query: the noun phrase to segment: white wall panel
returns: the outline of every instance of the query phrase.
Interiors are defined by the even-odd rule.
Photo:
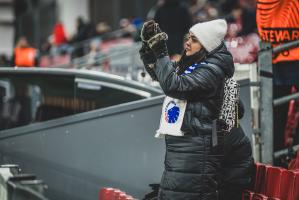
[[[58,6],[58,11],[60,20],[62,21],[65,27],[66,32],[68,35],[72,35],[75,32],[76,28],[76,19],[80,16],[82,16],[84,20],[89,20],[89,0],[57,0]]]

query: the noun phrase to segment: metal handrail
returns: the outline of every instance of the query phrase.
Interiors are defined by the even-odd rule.
[[[92,63],[86,61],[89,56],[88,54],[78,58],[73,59],[73,63],[79,63],[79,68],[85,67],[88,65],[99,63],[100,63],[108,59],[110,59],[109,60],[114,58],[116,59],[122,57],[123,55],[127,55],[128,53],[132,53],[131,54],[139,49],[140,47],[139,43],[134,43],[134,45],[127,48],[127,49],[119,51],[120,52],[115,52],[108,54],[104,54],[100,52],[96,55],[95,54],[95,58]]]
[[[274,158],[279,158],[279,157],[288,153],[289,149],[282,149],[282,150],[274,152]],[[296,145],[291,148],[295,151],[297,151],[299,149],[299,145]]]
[[[296,93],[276,99],[273,99],[273,77],[270,77],[261,75],[260,79],[261,83],[261,100],[260,98],[262,112],[260,112],[261,118],[261,136],[262,142],[261,156],[262,162],[269,163],[273,163],[274,154],[273,149],[273,117],[273,107],[289,102],[290,100],[299,98],[299,93]],[[272,61],[273,55],[276,56],[280,53],[294,48],[299,47],[299,40],[287,43],[278,46],[274,48],[271,48],[271,43],[267,42],[262,42],[260,46],[261,49],[259,55],[258,59],[260,67],[260,74],[265,73],[272,74],[273,70]]]
[[[299,92],[296,93],[282,97],[274,100],[273,103],[274,107],[277,106],[281,105],[282,104],[287,103],[291,100],[299,98]]]
[[[273,48],[272,52],[275,56],[276,55],[281,52],[298,47],[299,47],[299,39],[298,41],[294,41],[280,45],[274,48]],[[274,100],[273,103],[274,107],[282,104],[287,103],[291,100],[299,98],[299,93],[295,93],[295,94],[288,95]]]
[[[116,36],[123,32],[122,28],[117,30],[106,33],[102,36],[95,36],[81,41],[70,44],[74,49],[76,49],[84,47],[87,45],[89,45],[91,41],[98,39],[103,39],[101,38],[105,37],[106,34],[112,36],[110,37]]]
[[[274,48],[273,49],[273,54],[275,55],[281,52],[285,51],[289,49],[293,49],[294,48],[299,47],[299,39],[298,41],[294,41],[283,44],[278,46]]]

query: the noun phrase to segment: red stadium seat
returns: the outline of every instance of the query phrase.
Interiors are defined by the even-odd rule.
[[[253,196],[252,200],[268,200],[268,197],[262,194],[256,193],[254,193]]]
[[[256,163],[256,173],[254,186],[252,191],[250,190],[245,190],[242,195],[242,200],[299,200],[299,170],[287,170],[282,168],[266,165],[260,163]]]
[[[295,170],[291,172],[294,174],[295,178],[294,182],[293,199],[296,200],[294,199],[298,200],[299,198],[299,170]]]
[[[298,200],[299,198],[299,171],[295,171],[287,170],[282,173],[281,183],[280,194],[280,198],[284,200]]]
[[[254,192],[253,192],[249,190],[245,190],[244,192],[243,190],[242,196],[242,200],[252,200]]]
[[[265,188],[266,174],[266,170],[267,168],[265,164],[259,163],[255,163],[256,167],[256,171],[255,180],[253,191],[257,193],[261,193],[265,192]]]
[[[102,188],[99,193],[99,200],[112,200],[114,192],[114,189],[112,188]]]
[[[124,192],[118,189],[112,188],[102,188],[101,190],[100,188],[99,195],[99,200],[135,200],[132,196],[128,195]]]
[[[274,198],[270,197],[269,197],[265,195],[258,193],[254,193],[252,199],[253,200],[281,200],[283,199],[272,197]]]
[[[264,194],[269,197],[276,198],[280,198],[280,191],[281,179],[283,171],[287,171],[285,169],[277,167],[267,166],[266,175],[265,192]]]

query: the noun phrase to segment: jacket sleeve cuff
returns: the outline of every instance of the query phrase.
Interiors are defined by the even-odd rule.
[[[156,65],[154,69],[156,72],[160,72],[163,68],[164,67],[169,63],[171,62],[170,58],[169,56],[165,56],[161,58],[158,58],[156,64]]]

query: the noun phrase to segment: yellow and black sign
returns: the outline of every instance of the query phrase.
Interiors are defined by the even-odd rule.
[[[268,41],[275,47],[280,44],[281,44],[297,40],[299,40],[299,0],[257,0],[257,22],[258,30],[260,37],[263,41]],[[273,59],[273,64],[281,61],[290,61],[299,60],[299,48],[295,48],[281,53]]]

